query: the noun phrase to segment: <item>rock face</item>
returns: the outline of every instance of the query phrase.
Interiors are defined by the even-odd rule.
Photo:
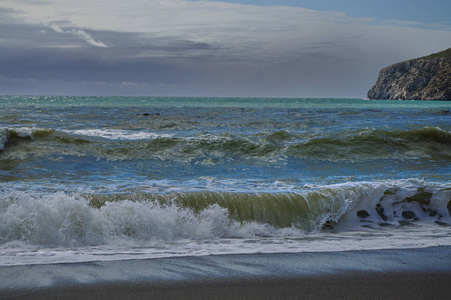
[[[447,50],[424,57],[419,58],[395,64],[381,70],[375,84],[368,92],[368,99],[375,99],[400,100],[451,100],[451,47]]]

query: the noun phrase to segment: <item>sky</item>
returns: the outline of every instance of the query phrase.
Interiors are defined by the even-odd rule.
[[[397,62],[438,52],[451,47],[451,0],[391,0],[387,1],[329,0],[196,1],[188,0],[0,0],[0,94],[51,95],[117,95],[140,96],[301,97],[365,98],[368,90],[374,84],[380,69]]]

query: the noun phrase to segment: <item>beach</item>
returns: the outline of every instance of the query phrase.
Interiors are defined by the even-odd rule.
[[[0,299],[213,299],[301,299],[324,299],[332,297],[339,299],[407,299],[423,299],[427,297],[435,299],[448,299],[451,288],[449,281],[451,277],[451,247],[433,247],[429,248],[411,249],[284,254],[228,255],[100,262],[0,267]]]

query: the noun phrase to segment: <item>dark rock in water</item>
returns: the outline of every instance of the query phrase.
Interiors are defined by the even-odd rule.
[[[361,218],[366,218],[370,216],[370,215],[367,211],[363,210],[359,210],[357,213],[357,216]]]
[[[403,218],[408,219],[414,219],[415,217],[415,213],[411,211],[403,211],[402,214]]]
[[[387,189],[384,193],[384,195],[395,195],[397,192],[397,190],[393,188],[391,188]]]
[[[416,225],[408,221],[399,220],[398,222],[400,225],[401,226],[414,226]]]
[[[441,226],[450,226],[450,224],[438,221],[433,222]]]
[[[416,194],[410,197],[408,197],[404,200],[407,202],[412,202],[414,201],[419,203],[419,204],[428,206],[429,205],[433,195],[431,192],[427,192],[426,193],[425,188],[418,188]]]
[[[322,227],[323,230],[329,230],[333,229],[333,227],[332,222],[328,220],[328,221],[325,222]]]
[[[159,116],[160,114],[161,113],[156,113],[152,114],[148,113],[143,113],[141,114],[137,114],[140,115],[147,116],[154,115]]]
[[[369,220],[360,220],[360,223],[373,223],[373,221]]]
[[[367,95],[369,99],[404,100],[451,100],[451,47],[447,50],[424,57],[419,58],[395,64],[381,70],[374,86],[369,90]]]
[[[376,211],[379,216],[385,221],[389,220],[387,219],[389,218],[385,215],[384,214],[384,208],[378,203],[376,206]]]
[[[437,215],[437,211],[429,209],[428,208],[429,216],[434,217]]]

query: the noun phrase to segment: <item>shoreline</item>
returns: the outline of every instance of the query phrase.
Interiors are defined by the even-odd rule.
[[[254,298],[269,299],[278,296],[285,299],[299,298],[303,295],[312,298],[333,297],[337,298],[354,297],[416,298],[431,297],[435,299],[444,299],[451,291],[451,246],[438,246],[428,248],[309,253],[277,254],[227,255],[99,262],[44,265],[32,265],[0,267],[0,299],[45,299],[74,298],[96,299],[104,297],[110,299],[170,298],[193,299],[205,299],[213,297],[221,299],[243,299]]]

